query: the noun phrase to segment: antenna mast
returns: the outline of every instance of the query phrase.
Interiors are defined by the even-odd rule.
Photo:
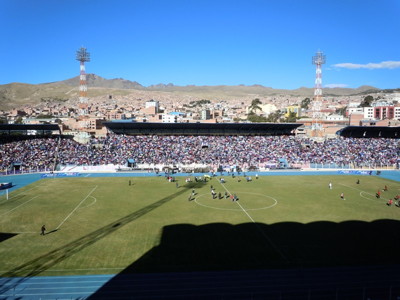
[[[312,57],[312,64],[316,65],[316,77],[315,82],[314,97],[312,105],[312,136],[322,136],[321,113],[322,99],[323,101],[322,92],[322,64],[325,64],[326,60],[326,56],[320,51],[318,51],[315,56]]]
[[[81,47],[76,53],[76,58],[80,63],[80,76],[79,97],[79,101],[80,115],[86,115],[88,112],[88,108],[87,87],[86,79],[85,66],[85,62],[90,62],[90,53],[83,47]]]

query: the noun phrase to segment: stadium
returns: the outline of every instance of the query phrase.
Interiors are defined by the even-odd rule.
[[[299,124],[170,124],[107,122],[108,136],[101,138],[92,138],[88,144],[80,144],[70,137],[62,136],[57,125],[0,125],[0,182],[9,183],[12,187],[0,191],[0,266],[0,299],[397,299],[400,295],[399,255],[400,247],[400,213],[399,128],[348,127],[339,132],[337,138],[322,140],[296,137],[294,133]]]

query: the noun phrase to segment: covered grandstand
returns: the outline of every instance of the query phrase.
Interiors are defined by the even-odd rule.
[[[344,137],[363,138],[392,138],[396,139],[400,138],[400,127],[375,126],[347,126],[337,132],[337,135]]]
[[[56,124],[0,124],[0,136],[3,135],[44,135],[61,134],[61,132],[60,127]]]
[[[151,135],[155,134],[160,135],[237,135],[243,136],[252,135],[293,135],[296,128],[302,125],[298,123],[149,123],[145,122],[141,123],[133,122],[105,122],[104,124],[107,128],[110,131],[117,134],[136,135]]]

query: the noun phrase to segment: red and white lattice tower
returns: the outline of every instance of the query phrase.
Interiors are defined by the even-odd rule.
[[[80,76],[79,97],[79,113],[82,115],[86,115],[88,112],[88,107],[87,86],[86,79],[85,66],[85,62],[89,62],[90,60],[90,53],[83,47],[81,47],[76,53],[76,58],[80,63]]]
[[[312,136],[320,136],[322,135],[321,112],[321,108],[323,99],[322,94],[322,64],[325,64],[326,60],[326,56],[320,51],[318,51],[315,56],[312,57],[312,64],[316,65],[316,74],[314,94],[314,98],[312,104]]]

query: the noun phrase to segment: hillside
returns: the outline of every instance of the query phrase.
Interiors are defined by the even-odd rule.
[[[276,89],[259,85],[254,85],[248,86],[244,85],[228,86],[224,85],[214,86],[178,86],[171,84],[160,84],[144,87],[140,83],[119,78],[115,79],[106,79],[95,74],[87,74],[88,97],[101,96],[105,96],[110,94],[117,95],[122,95],[137,94],[140,90],[140,94],[148,98],[154,98],[164,94],[167,95],[172,95],[183,100],[194,98],[200,98],[221,100],[225,100],[264,97],[279,95],[297,96],[306,97],[312,97],[314,92],[313,88],[302,87],[294,90]],[[17,108],[23,105],[30,104],[34,105],[46,100],[51,99],[57,101],[65,101],[78,98],[79,76],[65,80],[56,82],[40,84],[13,83],[0,85],[0,109],[6,109]],[[356,89],[346,88],[325,88],[322,93],[327,96],[342,96],[376,92],[380,90],[370,86],[363,86]]]
[[[134,81],[134,82],[120,78],[112,79],[106,79],[95,74],[87,74],[86,77],[88,87],[96,87],[116,89],[140,89],[144,87],[138,83]],[[78,87],[80,80],[78,76],[65,80],[57,82],[51,83],[51,85],[58,85],[63,84],[74,87]]]

